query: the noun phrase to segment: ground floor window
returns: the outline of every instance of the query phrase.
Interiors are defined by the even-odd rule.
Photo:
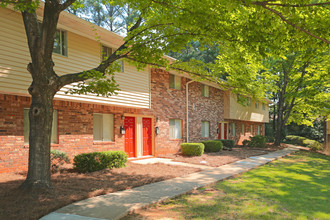
[[[57,116],[57,110],[53,110],[53,115],[52,128],[51,139],[51,143],[58,143],[58,126],[57,121],[58,123]],[[27,108],[25,109],[24,110],[24,143],[29,143],[29,109]]]
[[[114,115],[112,114],[104,114],[94,113],[93,116],[93,140],[96,141],[114,141]]]
[[[258,125],[258,135],[262,134],[261,133],[261,127],[262,126]]]
[[[242,135],[245,135],[245,127],[243,123],[242,126]]]
[[[235,123],[232,123],[232,133],[231,131],[233,137],[234,135],[235,137],[236,132]]]
[[[250,126],[250,132],[252,136],[253,134],[253,125]]]
[[[170,139],[181,139],[182,137],[182,120],[178,119],[171,119],[169,120],[170,130]]]
[[[204,137],[209,137],[209,122],[207,121],[202,121],[201,126],[201,136]]]

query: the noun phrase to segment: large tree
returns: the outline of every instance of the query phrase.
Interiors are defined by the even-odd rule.
[[[197,77],[223,83],[217,76],[220,71],[207,71],[213,67],[204,68],[203,62],[194,61],[189,63],[175,62],[171,63],[162,55],[174,51],[182,50],[190,41],[197,41],[202,45],[207,45],[211,42],[215,42],[226,47],[221,51],[228,52],[238,51],[242,54],[249,54],[254,57],[270,54],[280,55],[284,51],[294,48],[307,47],[324,47],[329,45],[328,37],[329,33],[329,2],[305,0],[285,0],[281,1],[267,0],[260,1],[242,0],[206,0],[202,2],[195,0],[127,0],[115,1],[105,0],[101,2],[122,6],[126,5],[133,11],[137,11],[139,16],[133,20],[129,28],[123,44],[107,59],[91,70],[63,75],[55,74],[52,54],[56,29],[60,13],[77,1],[73,0],[45,0],[43,8],[43,20],[40,26],[36,13],[37,7],[41,4],[39,0],[2,0],[0,6],[6,6],[13,3],[15,9],[22,13],[31,59],[27,66],[32,78],[32,82],[28,90],[32,98],[32,102],[29,113],[30,126],[29,149],[29,163],[28,174],[23,186],[29,188],[49,187],[51,183],[50,178],[50,144],[53,109],[53,99],[55,95],[63,86],[76,82],[87,82],[83,85],[79,84],[80,93],[92,92],[104,95],[112,95],[116,88],[115,83],[108,76],[114,73],[113,63],[120,59],[125,59],[139,68],[144,68],[147,64],[157,67],[163,67],[186,71]],[[244,62],[244,56],[234,58],[236,63]],[[238,87],[234,82],[233,87]]]

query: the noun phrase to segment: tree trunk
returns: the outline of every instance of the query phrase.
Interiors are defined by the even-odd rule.
[[[47,89],[42,89],[41,85],[38,89],[34,89],[32,85],[29,90],[32,95],[32,103],[30,107],[29,114],[30,131],[29,136],[29,153],[28,174],[26,179],[20,188],[27,188],[32,189],[47,188],[51,187],[50,168],[50,154],[51,134],[53,115],[53,98],[55,93],[51,91],[51,88],[46,86]],[[30,90],[30,89],[34,91],[32,92]],[[37,90],[39,92],[34,92]]]

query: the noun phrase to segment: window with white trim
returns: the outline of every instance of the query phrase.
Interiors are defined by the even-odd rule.
[[[262,134],[261,133],[261,127],[262,126],[258,125],[258,135]]]
[[[178,89],[176,90],[181,90],[181,78],[180,76],[172,75],[174,74],[169,74],[169,88]]]
[[[209,129],[210,125],[209,121],[202,121],[201,124],[201,137],[209,137]]]
[[[112,114],[106,114],[94,113],[93,116],[93,140],[96,141],[114,141],[114,115]]]
[[[51,143],[55,144],[58,143],[58,129],[57,110],[53,110],[53,119],[52,124],[51,139]],[[29,142],[29,110],[30,109],[26,108],[24,110],[24,143],[28,144]]]
[[[169,122],[170,127],[169,125],[170,140],[171,139],[181,139],[182,137],[182,120],[178,119],[170,119]]]
[[[242,128],[241,129],[242,135],[245,135],[245,128],[244,124],[242,124]]]
[[[250,133],[253,134],[253,125],[250,125]]]
[[[60,30],[56,30],[55,36],[54,39],[53,52],[64,56],[67,56],[67,32],[65,31]]]
[[[235,123],[232,123],[232,136],[235,136],[236,132],[235,128],[236,129],[235,127]]]
[[[259,109],[259,101],[255,101],[255,108],[258,109]]]
[[[209,86],[202,84],[201,89],[201,95],[204,97],[209,97]]]

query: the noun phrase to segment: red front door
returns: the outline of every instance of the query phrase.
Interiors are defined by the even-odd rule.
[[[135,157],[135,118],[133,117],[127,117],[125,116],[124,126],[125,128],[125,151],[128,155],[130,157]]]
[[[150,155],[152,155],[152,122],[151,118],[144,118],[142,119],[143,129],[143,156]]]
[[[222,138],[226,140],[227,138],[227,123],[224,123],[224,138]]]
[[[219,123],[218,126],[218,139],[221,139],[221,123]]]

